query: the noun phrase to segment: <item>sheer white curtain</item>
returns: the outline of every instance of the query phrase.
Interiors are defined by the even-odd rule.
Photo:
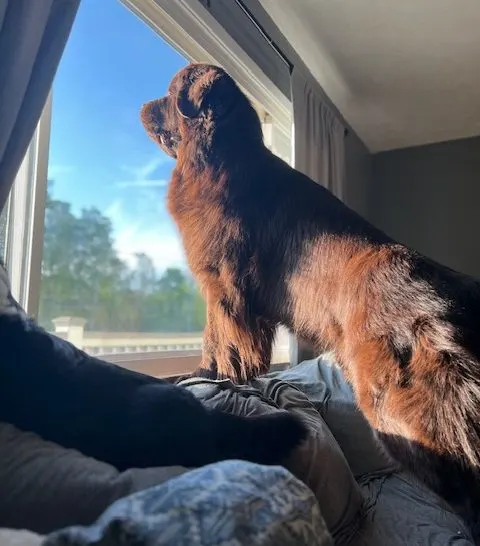
[[[345,127],[335,114],[325,102],[322,96],[316,91],[309,78],[304,75],[299,69],[294,67],[291,78],[291,92],[293,108],[293,149],[294,167],[308,176],[329,190],[342,201],[345,193],[345,149],[344,145]],[[295,338],[290,342],[291,350],[290,358],[292,365],[315,356],[314,352],[303,340]]]

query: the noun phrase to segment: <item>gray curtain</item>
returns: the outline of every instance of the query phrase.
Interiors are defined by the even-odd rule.
[[[335,114],[328,106],[309,81],[298,69],[294,68],[291,81],[291,88],[293,108],[294,140],[294,167],[325,187],[341,200],[344,196],[345,178],[345,149],[344,145],[345,127]]]
[[[291,75],[291,91],[293,107],[293,155],[295,168],[325,187],[342,201],[345,193],[345,149],[344,145],[345,127],[335,114],[328,106],[309,80],[296,66]],[[290,345],[291,349],[290,360],[292,365],[315,356],[313,349],[304,341],[300,339],[292,339]]]
[[[79,5],[80,0],[0,0],[0,211],[4,207],[17,172],[34,132],[50,89]]]

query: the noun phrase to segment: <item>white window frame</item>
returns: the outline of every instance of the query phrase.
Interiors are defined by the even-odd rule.
[[[290,157],[290,139],[292,123],[291,102],[242,49],[198,0],[119,0],[185,57],[192,62],[207,62],[225,67],[232,76],[257,106],[261,105],[272,117],[264,119],[264,132],[271,150],[288,161]],[[52,93],[50,93],[33,138],[17,175],[10,198],[9,218],[6,260],[12,284],[12,293],[30,316],[37,317],[39,308],[44,231],[44,226],[52,109]],[[128,368],[148,373],[161,368],[163,375],[172,376],[188,373],[194,370],[199,362],[201,351],[180,350],[167,355],[163,352],[139,352],[132,354],[105,354],[100,357]]]
[[[6,253],[6,263],[13,295],[30,316],[37,318],[40,292],[46,194],[52,106],[52,93],[48,97],[33,137],[15,179],[9,198],[9,202]]]
[[[262,70],[231,37],[199,0],[120,0],[176,49],[192,62],[208,62],[225,67],[230,74],[248,95],[265,108],[275,120],[276,129],[289,137],[292,123],[291,102],[275,84],[266,76]]]

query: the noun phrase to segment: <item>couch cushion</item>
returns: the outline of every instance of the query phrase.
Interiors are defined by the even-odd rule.
[[[87,457],[73,450],[65,449],[57,445],[43,440],[34,434],[21,431],[8,424],[0,423],[0,527],[23,528],[40,533],[46,533],[68,525],[79,524],[91,524],[114,501],[129,494],[163,482],[186,471],[179,467],[140,469],[134,469],[121,473],[111,466]]]
[[[343,453],[322,417],[302,392],[284,381],[270,378],[261,378],[253,381],[248,386],[237,386],[228,381],[212,381],[200,379],[187,379],[182,384],[188,388],[209,407],[220,408],[236,414],[249,415],[273,412],[283,409],[297,414],[307,425],[310,431],[309,439],[291,457],[286,466],[291,472],[309,486],[318,500],[322,514],[336,544],[346,543],[356,531],[362,519],[362,498],[361,491],[352,474]]]

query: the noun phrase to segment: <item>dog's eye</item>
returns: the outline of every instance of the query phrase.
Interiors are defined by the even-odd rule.
[[[160,132],[159,134],[159,138],[162,146],[172,148],[175,144],[175,140],[172,136],[171,134]]]

